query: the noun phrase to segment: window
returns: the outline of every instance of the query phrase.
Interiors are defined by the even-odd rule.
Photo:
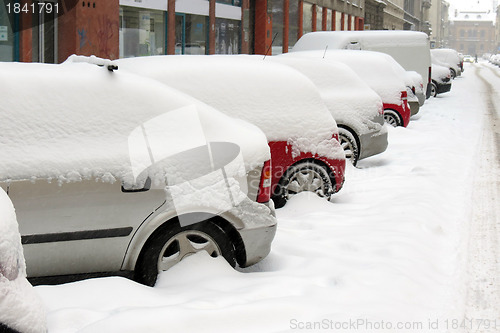
[[[313,4],[303,2],[303,33],[305,34],[309,32],[312,32],[312,12]]]
[[[293,46],[297,40],[299,28],[298,23],[299,16],[298,13],[298,0],[290,0],[289,5],[289,51]]]
[[[284,5],[284,0],[274,0],[271,2],[272,18],[272,31],[274,40],[272,47],[272,55],[280,54],[282,53],[283,41],[283,25],[284,15],[283,11]],[[274,38],[275,34],[277,38]]]
[[[485,34],[486,34],[485,30],[481,30],[480,32],[480,36],[481,38],[485,38]]]
[[[217,3],[227,4],[228,5],[241,6],[241,0],[216,0]]]
[[[316,7],[316,30],[318,31],[322,31],[322,7],[318,5]]]
[[[0,61],[14,61],[15,52],[14,47],[14,34],[12,25],[14,18],[13,14],[9,14],[3,10],[5,7],[4,0],[0,0],[0,8],[3,8],[0,11]]]
[[[120,58],[141,56],[158,55],[165,54],[165,27],[164,12],[123,6],[120,9],[120,26],[119,30],[120,48]]]
[[[331,9],[327,9],[327,18],[326,29],[327,31],[331,31],[332,29],[332,11]]]
[[[216,18],[215,35],[215,54],[240,54],[240,30],[241,22],[236,20],[232,20],[219,18]]]
[[[57,15],[54,11],[50,13],[43,11],[40,13],[34,13],[32,18],[33,22],[32,39],[32,62],[51,63],[58,63],[57,50]],[[38,1],[38,3],[48,2],[50,1]],[[41,8],[36,6],[35,6],[35,8]]]
[[[465,37],[465,32],[462,28],[462,30],[460,30],[460,37]]]

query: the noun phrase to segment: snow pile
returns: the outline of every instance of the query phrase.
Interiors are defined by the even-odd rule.
[[[327,50],[326,52],[322,51],[308,51],[288,53],[286,56],[293,57],[301,57],[317,59],[317,61],[334,61],[343,63],[348,66],[378,94],[384,103],[402,105],[401,92],[406,90],[406,86],[404,81],[404,77],[395,72],[391,64],[387,62],[384,55],[378,52],[366,51],[338,50]]]
[[[150,143],[157,160],[209,142],[228,142],[236,144],[240,147],[247,171],[259,166],[271,156],[264,134],[253,125],[231,118],[184,94],[160,84],[156,81],[118,71],[112,72],[91,64],[68,62],[62,65],[0,63],[0,92],[2,121],[0,125],[0,180],[45,179],[67,182],[93,178],[107,182],[122,181],[126,184],[134,184],[138,171],[154,163],[145,144]],[[154,123],[151,132],[145,127]]]
[[[419,46],[428,43],[428,37],[425,33],[412,31],[377,31],[352,31],[316,32],[308,33],[302,36],[293,47],[293,52],[313,50],[338,49],[346,49],[354,41],[360,43],[363,49],[369,49],[372,47],[406,47]]]
[[[44,306],[41,302],[38,295],[26,279],[26,269],[18,226],[14,209],[10,200],[4,191],[0,188],[0,303],[0,323],[23,333],[37,333],[46,332],[46,315]]]
[[[245,56],[159,56],[121,59],[117,61],[119,68],[152,78],[184,92],[231,116],[245,120],[257,126],[266,134],[268,141],[289,141],[297,151],[314,153],[318,146],[325,146],[323,156],[335,159],[344,159],[343,151],[338,143],[332,136],[338,132],[337,126],[320,97],[318,90],[308,78],[284,65],[251,59]]]
[[[279,56],[281,57],[268,57],[265,61],[272,61],[284,64],[291,67],[307,76],[316,86],[320,92],[321,96],[337,123],[346,125],[353,129],[359,135],[361,135],[381,129],[381,125],[372,121],[383,112],[382,100],[365,82],[361,80],[355,72],[346,65],[333,61],[318,63],[311,59],[306,59],[300,58]]]

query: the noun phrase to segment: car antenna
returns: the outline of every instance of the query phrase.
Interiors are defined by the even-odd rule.
[[[273,38],[272,41],[271,45],[270,45],[265,54],[263,59],[264,61],[271,48],[273,44],[276,37],[277,37],[278,33],[276,33]]]
[[[323,60],[325,58],[328,47],[328,45],[326,45],[323,57]]]

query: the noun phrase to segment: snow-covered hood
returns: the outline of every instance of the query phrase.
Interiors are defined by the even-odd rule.
[[[358,76],[355,72],[346,65],[335,61],[324,61],[319,63],[312,59],[293,57],[277,56],[275,57],[267,57],[265,61],[272,61],[284,64],[291,67],[307,76],[316,86],[320,92],[321,96],[338,124],[344,124],[362,134],[373,131],[375,127],[380,129],[381,125],[373,122],[373,119],[378,117],[383,111],[382,99],[362,80]]]
[[[315,85],[304,75],[284,65],[266,61],[256,61],[244,55],[237,56],[161,56],[121,59],[117,61],[119,68],[152,78],[182,91],[206,103],[231,116],[251,122],[257,126],[266,134],[268,141],[287,141],[293,145],[294,151],[317,153],[317,147],[328,147],[324,156],[334,159],[343,159],[343,152],[337,141],[331,137],[339,132],[335,122],[323,101]]]
[[[46,318],[45,309],[38,296],[26,278],[26,268],[17,221],[13,205],[5,192],[0,187],[0,323],[24,333],[39,333],[46,332]]]
[[[399,105],[402,103],[401,98],[401,92],[406,90],[406,85],[403,77],[395,72],[391,64],[387,62],[385,58],[381,53],[372,51],[348,50],[329,50],[325,51],[306,51],[289,53],[283,56],[315,58],[320,60],[324,59],[327,61],[331,60],[343,63],[348,66],[378,94],[384,103],[395,104]]]
[[[254,125],[229,117],[183,93],[144,77],[140,77],[120,70],[112,72],[92,64],[67,62],[61,65],[6,63],[0,64],[0,159],[0,180],[16,180],[34,178],[54,179],[60,181],[77,181],[82,179],[95,178],[104,181],[135,181],[134,158],[142,154],[148,164],[154,157],[170,155],[211,142],[226,142],[238,144],[247,170],[252,170],[271,157],[265,135]],[[148,140],[154,156],[148,156],[148,149],[143,143]]]

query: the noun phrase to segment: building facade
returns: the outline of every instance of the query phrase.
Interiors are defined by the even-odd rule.
[[[71,54],[90,55],[112,59],[128,57],[169,54],[267,54],[287,52],[304,33],[323,30],[362,30],[364,25],[364,0],[149,0],[43,0],[52,6],[51,12],[38,13],[38,7],[41,2],[36,0],[21,0],[18,7],[12,8],[12,1],[0,0],[0,61],[11,61],[61,63]],[[36,6],[37,12],[31,12]]]
[[[450,6],[448,2],[444,0],[434,0],[430,8],[429,15],[429,21],[432,28],[431,32],[430,37],[431,48],[447,48],[449,43],[448,39],[449,37],[449,10]]]
[[[320,31],[363,30],[365,13],[365,0],[353,0],[349,1],[339,0],[268,0],[268,8],[271,14],[267,18],[258,7],[255,12],[256,17],[255,24],[256,29],[263,26],[263,21],[272,22],[270,33],[256,34],[255,39],[256,47],[254,53],[265,54],[272,42],[272,54],[278,54],[288,52],[302,35],[309,32]],[[270,36],[264,46],[259,41],[261,35]]]
[[[468,11],[460,12],[456,11],[450,20],[449,31],[450,38],[449,41],[449,46],[461,53],[480,56],[485,53],[495,53],[498,47],[496,40],[495,31],[496,14],[490,11]]]
[[[404,4],[404,0],[384,0],[386,7],[384,8],[383,27],[384,30],[403,30],[405,25],[405,21],[404,17],[405,15]]]

